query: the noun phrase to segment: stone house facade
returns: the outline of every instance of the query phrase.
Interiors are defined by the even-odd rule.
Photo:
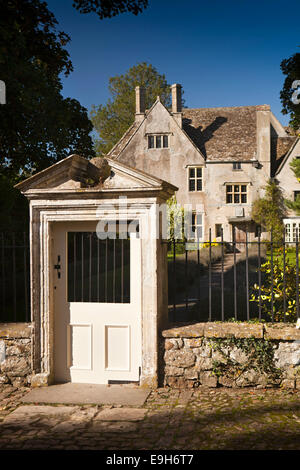
[[[289,167],[290,160],[300,154],[300,139],[290,135],[273,114],[269,105],[194,109],[182,108],[181,87],[178,83],[171,86],[172,94],[172,109],[167,109],[158,98],[149,110],[145,110],[145,90],[140,87],[136,87],[136,108],[135,121],[109,153],[108,157],[164,179],[179,188],[176,197],[179,204],[183,206],[188,204],[194,215],[192,221],[193,229],[197,228],[197,232],[199,240],[208,240],[210,228],[212,239],[220,240],[221,229],[223,229],[224,239],[229,242],[232,238],[232,229],[235,225],[236,241],[245,241],[247,230],[249,242],[255,240],[258,234],[257,225],[251,220],[251,209],[254,200],[263,195],[265,183],[271,177],[277,176],[287,196],[298,190],[300,186]]]

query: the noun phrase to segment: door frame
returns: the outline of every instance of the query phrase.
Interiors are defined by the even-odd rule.
[[[71,357],[71,332],[72,326],[90,326],[90,341],[91,349],[100,344],[97,354],[98,359],[97,366],[95,357],[91,352],[90,366],[81,368],[89,370],[93,380],[99,380],[99,376],[94,369],[93,364],[101,369],[100,364],[103,363],[103,370],[99,370],[101,379],[105,380],[105,376],[111,375],[107,382],[89,382],[86,377],[73,383],[108,383],[115,380],[121,381],[120,376],[128,374],[122,381],[137,381],[141,364],[141,239],[133,234],[130,241],[131,245],[130,256],[132,269],[130,269],[130,303],[98,301],[72,302],[80,305],[71,307],[67,299],[68,272],[67,263],[68,252],[67,243],[67,234],[85,231],[96,231],[98,220],[81,222],[72,220],[68,222],[56,221],[51,224],[53,242],[51,248],[55,250],[55,257],[51,252],[52,266],[58,263],[56,255],[60,253],[60,260],[62,275],[61,280],[57,282],[57,276],[54,272],[54,284],[60,283],[57,291],[52,288],[54,324],[58,323],[60,327],[54,326],[54,342],[57,346],[53,349],[54,363],[54,374],[56,378],[58,369],[65,371],[71,380],[72,376]],[[128,358],[129,362],[127,371],[109,370],[104,364],[106,360],[108,328],[117,326],[126,327],[128,336],[129,348]],[[89,321],[85,314],[82,319],[65,321],[68,312],[72,316],[71,309],[76,318],[79,309],[85,311],[85,302],[89,304],[90,312],[97,309],[98,313],[96,317],[100,317],[100,322],[93,323],[92,314]],[[103,336],[100,342],[92,340],[94,332],[100,325]],[[68,348],[62,361],[62,356],[57,356],[57,349]],[[100,314],[101,308],[108,312],[109,319],[105,317],[107,313]],[[129,314],[129,320],[124,321],[125,316]],[[61,326],[61,321],[65,326],[65,330]],[[65,318],[61,320],[57,318],[61,316]],[[65,366],[61,367],[63,361]],[[57,367],[58,361],[60,365]]]
[[[123,209],[118,205],[118,213],[111,204],[120,204],[118,199],[110,200],[89,200],[79,201],[75,199],[67,201],[61,200],[30,200],[31,222],[30,236],[31,240],[31,302],[34,327],[32,361],[34,374],[40,376],[34,381],[40,385],[47,385],[53,383],[54,377],[54,339],[53,270],[51,253],[52,235],[52,224],[56,222],[89,221],[111,219],[128,220],[139,219],[141,246],[141,311],[142,363],[140,379],[141,386],[157,387],[158,380],[159,331],[165,326],[167,319],[167,290],[162,280],[162,275],[166,270],[166,245],[156,235],[156,231],[161,229],[157,225],[157,208],[158,198],[148,198],[147,202],[136,199]],[[80,208],[80,203],[85,206]]]

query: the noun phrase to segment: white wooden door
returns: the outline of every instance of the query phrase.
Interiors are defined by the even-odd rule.
[[[126,240],[116,239],[99,240],[96,234],[96,222],[59,223],[53,225],[52,259],[53,263],[52,282],[54,293],[54,369],[56,382],[65,382],[105,384],[111,381],[138,381],[141,364],[141,250],[140,241],[135,234]]]

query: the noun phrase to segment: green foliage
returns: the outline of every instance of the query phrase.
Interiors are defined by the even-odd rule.
[[[91,113],[91,119],[100,139],[96,140],[96,150],[98,154],[106,153],[113,147],[132,124],[135,116],[135,86],[144,86],[146,93],[146,108],[150,108],[158,96],[166,107],[170,106],[170,86],[166,80],[165,75],[159,74],[155,67],[150,64],[143,62],[132,67],[123,75],[116,76],[109,79],[109,91],[111,96],[106,105],[93,106]]]
[[[73,6],[81,13],[89,13],[94,12],[98,15],[100,19],[109,18],[113,17],[121,13],[128,12],[132,13],[136,15],[142,12],[148,5],[148,0],[115,0],[111,1],[103,0],[73,0]]]
[[[184,240],[184,209],[178,204],[175,194],[167,200],[167,204],[168,218],[170,226],[169,241],[173,241],[175,237],[175,239]],[[184,248],[184,243],[183,246]]]
[[[283,219],[286,214],[286,210],[283,195],[277,181],[273,179],[270,179],[265,187],[265,193],[264,197],[257,199],[253,204],[251,216],[255,222],[263,227],[268,231],[273,231],[273,239],[276,243],[282,240],[284,228]]]
[[[300,80],[300,53],[297,53],[290,57],[291,58],[286,59],[281,62],[281,69],[284,75],[286,76],[283,87],[280,93],[280,98],[283,106],[282,113],[285,114],[290,114],[290,123],[291,127],[295,130],[300,129],[300,105],[294,104],[292,100],[292,96],[295,91],[292,87],[293,82],[296,80]]]
[[[285,202],[286,206],[290,209],[294,211],[297,215],[300,215],[300,198],[298,195],[295,201],[287,200],[286,198]],[[291,169],[293,170],[294,174],[298,181],[300,181],[300,160],[296,158],[294,158],[290,164]]]
[[[71,153],[80,153],[88,156],[93,154],[92,138],[88,135],[92,130],[92,125],[88,118],[87,112],[78,101],[70,98],[64,99],[62,95],[61,74],[68,75],[72,70],[72,64],[65,46],[70,40],[69,36],[56,29],[57,22],[53,14],[48,10],[46,2],[35,0],[11,0],[7,2],[1,2],[0,31],[0,78],[6,83],[6,104],[0,107],[0,173],[11,179],[26,177],[34,171],[38,171],[67,156]]]
[[[281,375],[280,369],[276,368],[274,364],[274,349],[271,341],[264,339],[251,337],[249,338],[239,338],[231,337],[226,339],[220,338],[215,338],[210,341],[210,347],[220,353],[224,360],[218,361],[213,361],[213,373],[217,376],[230,375],[235,379],[239,377],[248,370],[256,370],[257,372],[267,374],[270,379],[276,380],[280,379]],[[248,360],[242,364],[231,358],[225,353],[229,348],[233,348],[234,346],[244,352],[247,356]]]
[[[283,321],[294,322],[297,320],[296,301],[296,289],[297,285],[296,278],[296,264],[286,258],[285,269],[285,281],[284,276],[283,262],[281,257],[277,257],[273,259],[273,296],[274,320],[278,322]],[[263,284],[261,287],[261,298],[259,294],[259,285],[253,284],[250,301],[255,302],[258,304],[261,303],[262,311],[265,314],[272,317],[271,307],[272,301],[272,270],[271,261],[270,259],[261,266],[261,272],[265,274]],[[284,314],[284,300],[286,303],[286,314]],[[284,281],[285,283],[285,290],[284,287]]]

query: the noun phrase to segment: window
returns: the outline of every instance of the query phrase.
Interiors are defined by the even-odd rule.
[[[148,135],[148,149],[159,148],[157,149],[164,148],[168,148],[169,146],[169,136],[167,135]]]
[[[261,235],[262,229],[261,225],[260,224],[256,224],[255,227],[255,237],[257,238]]]
[[[96,233],[92,232],[68,232],[67,243],[67,283],[68,291],[67,302],[94,302],[117,303],[130,303],[130,239],[99,239]]]
[[[217,238],[222,236],[222,224],[216,224],[215,227],[215,237]]]
[[[189,167],[188,170],[188,179],[189,191],[191,192],[198,191],[202,191],[202,167]]]
[[[285,236],[286,242],[293,242],[300,241],[300,222],[291,219],[289,220],[284,221],[285,227]]]
[[[239,162],[234,162],[233,165],[233,170],[241,170],[241,163]]]
[[[203,214],[201,213],[192,212],[192,222],[190,238],[199,239],[201,240],[203,237]]]
[[[300,195],[300,191],[294,191],[294,201],[296,201],[298,196]]]
[[[247,185],[243,184],[227,184],[226,187],[226,203],[231,204],[229,203],[236,204],[246,204],[247,202]]]

